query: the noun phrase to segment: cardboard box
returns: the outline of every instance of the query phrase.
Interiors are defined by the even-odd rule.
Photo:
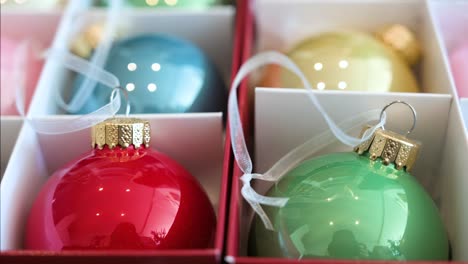
[[[228,148],[224,153],[224,129],[222,113],[189,113],[185,114],[149,114],[136,116],[150,121],[152,128],[151,147],[167,154],[179,162],[199,180],[208,194],[217,214],[217,222],[214,248],[191,250],[132,251],[111,251],[101,252],[79,251],[57,252],[29,251],[22,248],[26,222],[30,207],[42,185],[50,174],[78,155],[89,150],[90,137],[89,129],[61,135],[48,135],[37,133],[27,124],[23,127],[7,168],[1,186],[1,240],[2,258],[8,262],[48,262],[87,263],[91,262],[108,263],[112,262],[157,263],[220,263],[222,258],[226,215],[226,206],[228,197],[231,156]],[[238,55],[238,51],[233,50],[233,36],[234,8],[230,6],[223,6],[200,11],[177,10],[125,9],[121,15],[132,22],[132,34],[143,32],[166,32],[184,37],[199,45],[215,63],[222,73],[227,85],[230,80],[231,70],[236,71],[238,60],[232,59]],[[67,115],[56,105],[53,95],[58,89],[66,94],[71,73],[56,61],[48,60],[27,117],[39,120],[72,120],[77,116]],[[73,1],[65,12],[53,44],[53,48],[67,48],[73,31],[72,26],[79,19],[81,24],[85,21],[102,19],[105,15],[105,9],[90,9],[85,1]]]
[[[410,137],[423,142],[423,149],[412,173],[426,189],[439,207],[451,242],[454,261],[468,260],[466,249],[468,245],[466,227],[468,220],[468,197],[462,186],[468,186],[466,158],[468,154],[468,143],[461,121],[461,113],[452,101],[455,92],[449,76],[446,64],[427,3],[422,1],[356,1],[334,0],[292,1],[258,0],[245,3],[238,8],[245,8],[244,25],[243,62],[257,52],[268,49],[284,50],[300,39],[317,32],[346,28],[374,31],[381,26],[391,23],[402,23],[413,29],[422,42],[425,55],[418,71],[418,79],[425,93],[376,93],[333,91],[316,91],[319,100],[334,120],[338,122],[363,111],[380,108],[395,100],[402,100],[414,105],[418,114],[417,127]],[[289,151],[327,128],[323,120],[306,96],[305,91],[299,89],[257,88],[254,109],[248,102],[248,80],[240,86],[239,96],[241,117],[245,129],[248,143],[255,149],[254,162],[254,172],[263,173]],[[253,212],[240,193],[241,184],[239,178],[242,174],[235,164],[233,175],[225,261],[229,263],[296,263],[298,260],[264,258],[247,256],[247,238]],[[411,122],[411,116],[403,106],[389,109],[387,127],[395,131],[404,131]],[[270,186],[262,182],[253,186],[261,195]],[[348,148],[336,144],[326,151],[352,151]],[[304,260],[300,263],[318,263],[324,260]],[[255,120],[250,120],[253,112]],[[344,263],[351,261],[339,260]]]
[[[45,11],[39,12],[5,9],[1,9],[1,24],[0,22],[2,36],[7,36],[14,39],[30,39],[32,38],[46,46],[52,42],[55,32],[60,20],[61,13],[56,11]],[[1,127],[1,171],[2,179],[7,164],[23,122],[23,117],[11,115],[3,115],[0,117]],[[17,87],[10,87],[13,91]]]

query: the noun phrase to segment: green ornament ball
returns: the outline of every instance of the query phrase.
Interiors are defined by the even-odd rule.
[[[268,191],[267,196],[274,197],[290,197],[288,203],[283,208],[263,207],[274,224],[275,231],[266,230],[260,218],[255,217],[251,227],[248,247],[249,255],[265,257],[349,259],[392,260],[410,261],[419,260],[447,260],[449,256],[449,242],[439,212],[433,201],[416,179],[404,170],[397,170],[393,164],[384,165],[381,159],[371,160],[369,154],[359,155],[353,152],[329,154],[305,161],[286,175]]]

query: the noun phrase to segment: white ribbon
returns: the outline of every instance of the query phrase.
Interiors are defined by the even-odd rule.
[[[65,121],[60,119],[38,120],[31,118],[27,119],[36,131],[45,134],[58,134],[69,133],[91,127],[115,115],[119,110],[121,106],[121,94],[115,91],[121,90],[119,81],[117,77],[111,73],[104,70],[79,57],[72,54],[68,51],[51,49],[46,53],[48,58],[49,59],[56,60],[63,64],[67,68],[82,74],[90,74],[86,76],[114,90],[110,94],[110,99],[109,103],[94,111],[88,114],[80,116],[74,119]],[[130,110],[127,98],[127,116]]]
[[[90,67],[84,72],[80,73],[91,78],[86,78],[85,77],[68,105],[57,90],[56,95],[56,100],[58,105],[66,111],[72,113],[79,111],[88,100],[96,86],[97,80],[90,77],[96,74],[93,71],[104,66],[105,63],[112,45],[113,39],[116,34],[118,21],[121,15],[120,12],[122,5],[122,0],[111,0],[109,3],[109,7],[106,15],[107,19],[104,27],[103,36],[93,54],[90,63],[97,67]]]
[[[51,119],[38,119],[30,116],[26,117],[25,110],[25,83],[24,78],[18,77],[22,70],[27,66],[25,57],[28,46],[27,42],[19,47],[18,57],[15,61],[15,75],[17,79],[18,88],[16,91],[16,105],[21,116],[25,117],[25,121],[37,132],[45,134],[63,134],[85,129],[103,121],[116,114],[119,110],[121,106],[121,96],[119,91],[123,91],[127,98],[127,103],[126,114],[128,115],[130,111],[130,106],[126,92],[120,86],[118,78],[114,75],[106,71],[101,66],[107,57],[112,37],[115,33],[116,24],[122,0],[111,0],[111,7],[108,13],[108,21],[105,31],[103,41],[95,54],[95,58],[90,62],[72,54],[67,50],[60,48],[54,42],[54,47],[45,54],[47,59],[56,61],[60,63],[65,67],[78,73],[85,75],[87,80],[86,85],[81,86],[80,93],[75,96],[76,100],[70,103],[70,109],[77,107],[81,107],[82,103],[86,101],[91,94],[96,82],[101,83],[110,88],[110,99],[109,103],[88,114],[80,116],[71,120],[63,120],[55,118]],[[73,22],[71,19],[76,17],[78,8],[81,4],[79,0],[75,0],[68,6],[65,17],[68,18],[66,25],[71,26]],[[57,101],[61,106],[66,106],[57,89],[56,94]]]
[[[330,117],[319,102],[314,93],[307,79],[299,68],[286,56],[278,52],[272,51],[258,54],[251,58],[241,66],[231,86],[228,107],[232,147],[237,164],[244,174],[240,179],[243,183],[241,193],[244,198],[251,206],[261,219],[267,229],[274,230],[273,224],[260,205],[266,205],[278,207],[283,207],[288,201],[288,197],[269,197],[258,194],[251,186],[251,180],[256,179],[275,182],[280,180],[285,174],[305,159],[311,156],[321,149],[333,142],[336,138],[344,144],[352,147],[356,146],[369,139],[376,130],[384,125],[386,120],[385,115],[380,119],[380,109],[369,111],[348,120],[337,125]],[[264,174],[252,173],[253,168],[251,159],[246,144],[243,131],[238,107],[237,90],[240,83],[246,76],[258,68],[268,64],[277,64],[295,73],[301,80],[313,105],[315,106],[329,126],[330,130],[314,137],[305,143],[294,149],[281,159],[268,171]],[[345,131],[368,124],[371,120],[381,120],[378,124],[373,126],[366,131],[362,138],[357,138],[347,135]]]
[[[20,44],[15,52],[15,56],[13,73],[15,80],[16,88],[16,105],[18,112],[35,131],[46,134],[59,134],[68,133],[84,129],[95,125],[114,115],[119,111],[121,104],[121,96],[117,91],[121,90],[119,81],[116,76],[98,67],[83,59],[72,54],[68,51],[63,49],[53,48],[46,53],[47,58],[61,63],[67,68],[82,74],[86,75],[93,80],[103,84],[114,90],[110,94],[110,102],[93,112],[70,120],[52,119],[46,120],[42,118],[40,120],[30,116],[26,116],[25,96],[26,86],[26,81],[24,77],[24,69],[27,68],[28,50],[33,47],[31,42],[27,40]],[[127,116],[130,110],[127,98]],[[67,17],[71,16],[70,10],[67,10]]]
[[[16,107],[19,114],[25,118],[25,121],[29,123],[35,131],[46,134],[59,134],[68,133],[84,129],[92,126],[114,115],[119,111],[121,104],[121,100],[120,93],[117,92],[120,87],[119,81],[116,76],[76,56],[65,50],[53,49],[48,51],[46,55],[49,59],[59,61],[67,68],[82,74],[91,73],[88,77],[109,87],[114,89],[110,96],[110,102],[97,110],[86,115],[80,116],[74,119],[65,121],[60,119],[40,120],[30,117],[26,117],[25,95],[26,87],[26,82],[24,74],[24,70],[27,66],[27,57],[31,44],[28,40],[20,43],[15,53],[15,58],[13,68],[13,74],[16,86]],[[126,111],[128,116],[130,109],[127,97],[127,107]]]

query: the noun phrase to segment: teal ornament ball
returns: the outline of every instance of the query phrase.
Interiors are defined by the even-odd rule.
[[[132,113],[175,113],[198,112],[221,112],[225,110],[227,101],[227,91],[220,75],[214,65],[201,49],[187,40],[172,36],[155,34],[136,36],[121,40],[114,43],[110,51],[104,68],[119,79],[122,88],[127,91]],[[87,99],[85,104],[75,113],[79,114],[85,114],[98,109],[108,103],[112,89],[101,84],[97,84],[93,89],[92,95]],[[80,88],[84,80],[84,76],[78,74],[73,84],[72,99]],[[126,103],[124,95],[122,97],[122,106]],[[125,107],[121,107],[120,113],[125,113]]]
[[[353,152],[330,154],[307,160],[291,171],[268,191],[267,196],[274,197],[290,197],[284,208],[265,207],[267,213],[274,225],[275,231],[266,230],[261,219],[255,216],[251,228],[249,242],[249,254],[253,256],[302,259],[307,258],[336,259],[416,261],[421,260],[447,260],[449,256],[449,242],[438,210],[431,198],[413,176],[409,174],[399,161],[385,155],[392,155],[399,152],[390,150],[401,149],[400,155],[404,155],[403,144],[382,141],[378,140],[373,141],[385,142],[380,147],[385,146],[381,156],[366,152],[361,155]]]

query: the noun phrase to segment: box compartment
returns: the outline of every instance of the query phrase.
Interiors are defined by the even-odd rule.
[[[38,192],[51,173],[82,153],[89,150],[90,142],[89,129],[60,135],[49,135],[37,133],[26,122],[15,146],[1,185],[1,259],[10,262],[33,263],[39,261],[85,263],[93,262],[106,263],[114,262],[157,263],[221,263],[225,238],[226,210],[232,164],[230,149],[224,150],[224,129],[222,113],[189,113],[185,114],[148,114],[134,116],[149,120],[152,126],[152,136],[151,147],[167,154],[182,164],[200,181],[207,192],[217,213],[217,222],[215,243],[213,248],[190,250],[134,251],[108,251],[104,252],[82,251],[72,251],[56,252],[22,250],[25,225],[30,208]],[[130,9],[122,11],[122,17],[129,20],[136,30],[129,31],[133,34],[144,32],[165,32],[187,38],[202,48],[214,62],[222,74],[227,85],[230,81],[231,71],[237,71],[239,52],[233,48],[233,42],[238,44],[240,36],[233,32],[235,9],[229,5],[202,10],[166,10]],[[60,120],[67,122],[78,116],[66,115],[55,103],[54,94],[58,90],[67,95],[71,73],[56,61],[48,60],[45,65],[43,73],[34,97],[28,117],[37,120]],[[106,12],[102,9],[91,9],[86,1],[72,1],[65,12],[52,46],[57,49],[68,48],[69,41],[78,30],[72,26],[80,19],[80,26],[92,21],[103,20]],[[61,148],[67,144],[67,152]]]
[[[351,1],[337,0],[333,1],[315,0],[310,1],[298,0],[286,2],[258,0],[248,1],[238,7],[244,9],[244,35],[242,62],[257,52],[272,49],[283,50],[299,40],[313,33],[346,27],[372,31],[383,25],[396,22],[405,24],[412,28],[421,39],[426,56],[419,67],[418,78],[425,93],[371,93],[331,91],[315,91],[322,105],[337,122],[362,111],[381,108],[394,100],[403,100],[413,105],[418,113],[418,125],[411,137],[423,142],[423,149],[412,173],[432,196],[439,207],[452,245],[453,261],[468,261],[468,256],[464,249],[468,247],[466,224],[468,220],[467,193],[461,188],[468,185],[466,157],[468,153],[468,141],[465,136],[460,113],[453,102],[454,88],[451,84],[449,73],[426,1]],[[248,145],[253,149],[254,172],[263,173],[290,150],[328,128],[306,96],[305,91],[300,89],[256,88],[254,107],[249,101],[252,79],[242,82],[239,93],[239,107]],[[225,258],[226,263],[297,263],[297,260],[289,259],[251,257],[246,255],[247,237],[253,212],[240,194],[241,184],[239,178],[243,173],[234,165],[228,232],[227,250]],[[411,121],[411,116],[404,107],[389,108],[388,127],[397,131],[403,131]],[[323,152],[351,150],[342,145],[335,144]],[[262,194],[270,185],[257,181],[254,188]],[[323,263],[320,259],[302,259],[300,263]],[[332,262],[351,263],[351,260],[332,260]],[[281,19],[277,19],[281,9]]]

